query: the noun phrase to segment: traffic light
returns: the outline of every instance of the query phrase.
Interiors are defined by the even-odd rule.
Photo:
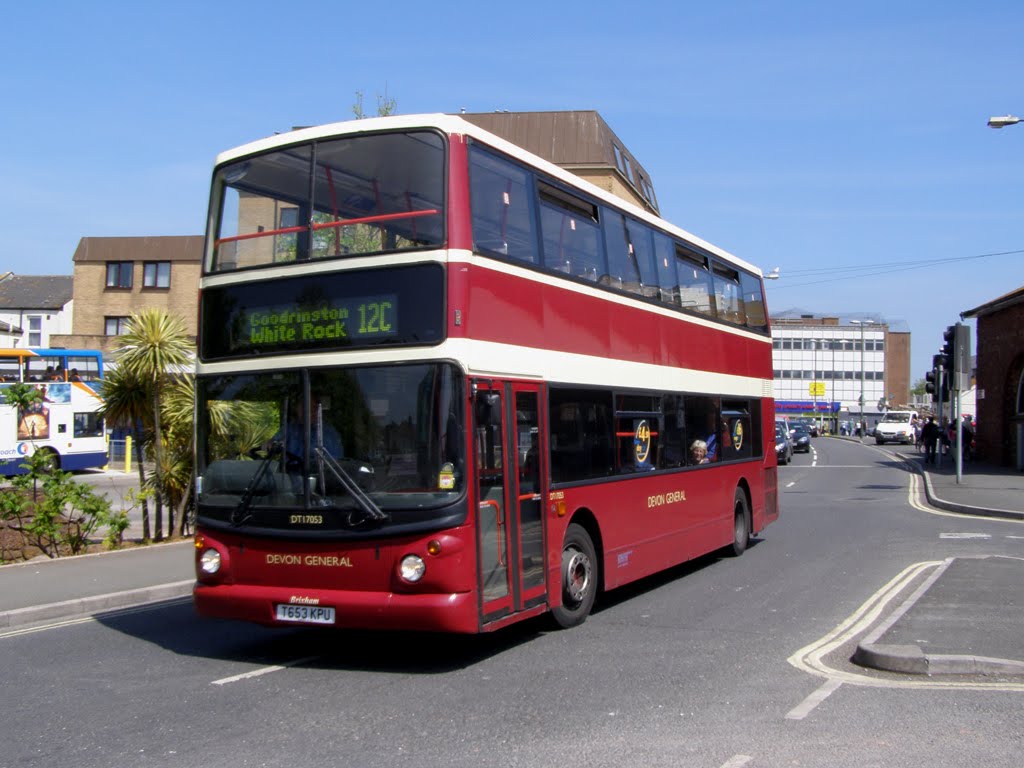
[[[925,374],[925,387],[926,393],[930,394],[933,402],[937,401],[937,396],[939,389],[939,378],[941,378],[940,369],[934,368]]]
[[[941,353],[933,356],[932,363],[933,367],[931,371],[926,373],[925,380],[926,382],[925,386],[926,392],[932,396],[933,402],[948,402],[949,398],[949,384],[950,376],[946,371],[945,367],[946,363],[946,358],[945,354]]]
[[[942,349],[943,362],[942,366],[946,374],[947,381],[951,379],[955,371],[956,359],[955,353],[956,339],[956,325],[952,325],[947,327],[943,334],[944,342]]]
[[[962,391],[970,388],[971,356],[970,327],[957,322],[955,327],[954,350],[954,370],[956,377],[951,381],[950,388],[956,390]]]

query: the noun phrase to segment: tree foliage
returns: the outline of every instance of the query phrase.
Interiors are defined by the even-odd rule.
[[[165,432],[162,416],[163,392],[175,378],[188,375],[185,369],[191,362],[192,345],[182,319],[161,309],[150,308],[132,315],[126,325],[126,333],[119,337],[119,345],[116,354],[119,369],[123,369],[122,384],[125,388],[125,396],[138,397],[143,390],[149,396],[148,408],[140,414],[140,421],[151,426],[149,443],[154,461],[154,476],[150,483],[155,492],[154,540],[160,541],[164,538],[162,509],[165,502],[169,504],[169,529],[173,532],[173,512],[178,493],[183,493],[174,483],[183,471],[179,454],[173,451],[166,456],[164,449],[168,436]],[[175,437],[172,424],[170,437]]]
[[[388,97],[387,92],[386,85],[384,95],[376,94],[377,105],[376,116],[388,116],[394,114],[397,108],[397,101],[393,98]],[[355,93],[355,101],[351,108],[352,112],[356,119],[363,119],[367,117],[364,108],[364,92],[358,89]]]
[[[23,462],[22,467],[27,471],[10,479],[10,488],[0,495],[0,524],[19,535],[24,547],[31,551],[38,551],[51,558],[82,553],[101,529],[108,528],[107,543],[117,546],[120,536],[128,524],[127,514],[122,511],[112,513],[109,500],[97,494],[90,486],[75,481],[70,473],[53,470],[46,452],[36,451]],[[36,497],[28,491],[41,483],[41,493]],[[9,560],[12,553],[4,552],[0,556]]]

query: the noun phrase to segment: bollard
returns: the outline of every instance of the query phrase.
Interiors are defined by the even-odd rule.
[[[132,438],[129,434],[125,439],[125,467],[124,471],[127,473],[131,473],[131,458]]]

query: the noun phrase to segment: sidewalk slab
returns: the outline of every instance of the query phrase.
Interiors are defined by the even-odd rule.
[[[0,567],[0,627],[55,619],[186,596],[194,585],[193,544],[190,540],[164,544],[157,544],[107,552],[48,560],[42,559]]]

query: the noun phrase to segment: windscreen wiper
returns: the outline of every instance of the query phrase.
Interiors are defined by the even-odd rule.
[[[271,464],[272,460],[282,453],[282,445],[275,443],[270,448],[267,455],[260,463],[243,492],[241,498],[229,517],[231,525],[237,527],[242,525],[251,519],[250,509],[255,492]]]
[[[353,527],[357,526],[368,520],[380,522],[388,519],[388,515],[364,492],[334,457],[329,454],[323,446],[318,446],[313,450],[320,463],[321,481],[323,485],[323,468],[328,468],[344,488],[353,498],[365,515],[365,517],[357,517],[353,511],[348,513],[348,524]]]

